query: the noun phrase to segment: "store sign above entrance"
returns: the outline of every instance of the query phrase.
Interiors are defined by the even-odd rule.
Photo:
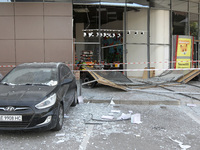
[[[116,38],[114,37],[118,38],[123,36],[123,31],[121,30],[110,30],[108,29],[100,30],[100,33],[98,29],[89,29],[87,30],[83,30],[83,37],[92,37],[90,38],[95,37],[105,37]]]
[[[105,37],[109,38],[107,37],[112,38],[119,38],[123,36],[123,32],[124,32],[123,30],[119,30],[105,29],[86,29],[84,30],[83,31],[83,37],[90,37],[88,38],[97,37]],[[128,35],[134,33],[134,35],[144,35],[146,31],[136,30],[129,30],[125,33]]]
[[[175,62],[174,68],[178,68],[176,69],[183,68],[190,68],[192,67],[193,55],[193,50],[194,40],[192,36],[181,36],[177,35],[175,39],[176,46],[175,53],[175,60],[176,64]]]

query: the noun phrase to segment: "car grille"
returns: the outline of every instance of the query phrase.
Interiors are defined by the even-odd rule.
[[[0,106],[0,115],[22,115],[22,122],[16,122],[12,121],[14,122],[4,121],[0,121],[0,128],[25,128],[29,126],[27,125],[29,125],[34,113],[32,109],[29,107],[16,107],[15,105],[14,109],[16,110],[12,111],[8,111],[7,106],[6,107],[4,106]]]

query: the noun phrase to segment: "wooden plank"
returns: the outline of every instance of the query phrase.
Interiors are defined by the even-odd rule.
[[[98,83],[109,86],[120,89],[127,91],[127,87],[119,85],[116,84],[100,76],[93,71],[88,71],[93,77],[96,81],[97,80]]]
[[[190,72],[179,79],[176,81],[180,83],[183,82],[181,83],[186,83],[193,79],[195,77],[199,75],[200,74],[200,70],[194,70],[190,71]]]
[[[148,77],[148,71],[145,70],[143,73],[143,79],[147,79]],[[155,76],[155,70],[151,70],[150,73],[150,78]],[[150,69],[155,69],[155,67],[150,67]],[[147,67],[143,68],[146,69],[147,69]]]

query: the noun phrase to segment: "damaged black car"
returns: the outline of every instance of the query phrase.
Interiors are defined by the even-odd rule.
[[[1,80],[0,85],[0,130],[30,130],[34,129],[51,130],[55,130],[57,131],[62,129],[64,118],[64,114],[69,110],[70,106],[75,106],[77,103],[77,88],[76,81],[75,77],[69,68],[63,63],[26,63],[18,66],[11,71]]]

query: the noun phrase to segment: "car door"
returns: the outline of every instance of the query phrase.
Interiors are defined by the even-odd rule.
[[[73,98],[73,81],[71,82],[70,83],[61,85],[61,89],[62,88],[61,90],[63,91],[63,101],[65,110],[67,110],[70,106],[72,102]],[[61,83],[63,83],[65,79],[69,79],[73,80],[73,75],[72,77],[70,69],[67,66],[63,65],[62,65],[60,69],[60,75]]]

